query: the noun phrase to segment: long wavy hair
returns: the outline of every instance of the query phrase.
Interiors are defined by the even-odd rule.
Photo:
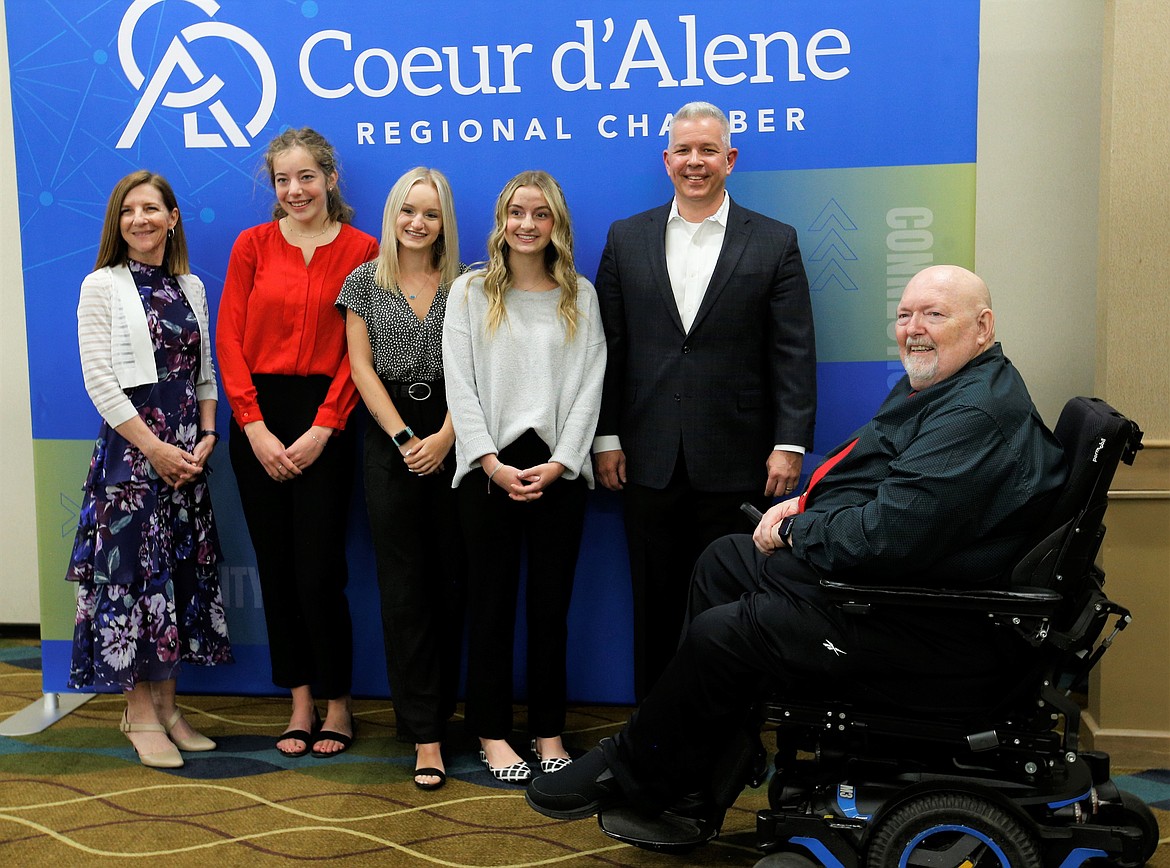
[[[547,172],[534,170],[520,173],[507,183],[498,197],[495,208],[495,224],[487,243],[488,261],[483,273],[483,288],[488,300],[487,331],[492,336],[506,319],[505,293],[512,285],[513,279],[508,263],[508,247],[505,237],[509,206],[517,190],[522,187],[535,187],[542,193],[553,215],[553,224],[550,244],[543,250],[547,275],[562,289],[558,305],[558,316],[564,326],[567,343],[573,340],[578,325],[577,278],[573,254],[573,237],[569,212],[562,189],[557,181]]]
[[[121,209],[129,192],[142,184],[149,184],[159,191],[165,207],[169,213],[173,211],[178,213],[178,218],[165,243],[163,266],[172,276],[190,273],[189,256],[182,219],[172,187],[163,176],[141,169],[127,175],[118,181],[110,195],[105,214],[95,269],[125,264],[128,260],[128,246],[121,232]]]
[[[337,173],[338,181],[328,186],[326,199],[328,220],[343,223],[351,223],[355,210],[345,201],[341,192],[339,164],[334,148],[321,134],[308,127],[298,129],[289,129],[276,136],[270,143],[265,154],[264,161],[270,183],[275,187],[274,161],[281,155],[297,147],[304,148],[327,177]],[[273,219],[281,219],[287,213],[278,200],[273,209]]]
[[[374,278],[377,286],[392,292],[401,292],[398,284],[400,273],[396,227],[397,219],[412,188],[419,183],[427,184],[435,190],[439,199],[442,228],[439,236],[431,247],[432,263],[440,272],[440,285],[449,286],[459,274],[459,246],[453,198],[448,180],[439,170],[423,167],[416,167],[403,174],[392,187],[387,197],[383,213],[380,248]]]

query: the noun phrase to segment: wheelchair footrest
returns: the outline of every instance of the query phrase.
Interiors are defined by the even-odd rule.
[[[628,807],[617,807],[598,814],[598,823],[604,833],[622,842],[645,849],[662,852],[683,852],[706,843],[716,837],[719,831],[718,825],[710,819],[689,817],[668,812],[652,815],[645,814]]]

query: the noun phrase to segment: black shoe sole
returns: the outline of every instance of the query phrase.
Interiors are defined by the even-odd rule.
[[[588,818],[616,805],[621,804],[623,800],[619,798],[608,798],[598,799],[579,808],[564,810],[553,809],[540,805],[534,801],[529,793],[525,791],[525,800],[532,809],[543,815],[554,819],[565,820],[575,820]]]

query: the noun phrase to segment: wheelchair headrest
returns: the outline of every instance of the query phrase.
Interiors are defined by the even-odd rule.
[[[1069,473],[1069,478],[1054,511],[1059,514],[1064,510],[1066,516],[1056,519],[1061,524],[1090,502],[1104,499],[1120,461],[1131,465],[1141,445],[1142,433],[1138,426],[1100,399],[1087,397],[1072,398],[1065,406],[1054,431],[1064,450]]]

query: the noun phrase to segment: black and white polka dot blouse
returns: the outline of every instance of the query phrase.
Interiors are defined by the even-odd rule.
[[[425,318],[420,321],[401,292],[388,292],[374,282],[376,260],[360,265],[346,279],[335,305],[344,313],[348,309],[365,320],[371,346],[375,371],[383,380],[404,383],[437,381],[443,379],[442,348],[441,343],[449,286],[440,286]]]

